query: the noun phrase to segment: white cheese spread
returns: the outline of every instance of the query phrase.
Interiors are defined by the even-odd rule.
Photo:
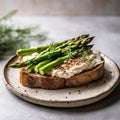
[[[64,63],[63,65],[61,65],[61,69],[59,66],[58,68],[52,70],[51,75],[54,76],[62,78],[69,78],[74,75],[77,74],[78,74],[86,70],[92,69],[93,68],[97,66],[97,65],[102,63],[103,61],[101,59],[100,53],[98,52],[94,52],[94,53],[89,55],[87,58],[88,59],[84,61],[81,61],[81,59],[82,58],[78,58],[76,59],[80,59],[78,60],[82,62],[80,62],[77,64],[69,66],[71,67],[67,66],[69,67],[64,67]],[[62,67],[63,66],[64,70],[62,68],[61,70]]]
[[[39,54],[36,52],[30,55],[28,55],[23,57],[23,61],[26,61],[31,59],[37,56]]]

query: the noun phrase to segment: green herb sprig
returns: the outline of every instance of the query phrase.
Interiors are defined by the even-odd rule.
[[[0,19],[0,58],[1,60],[4,56],[8,55],[12,55],[15,54],[16,50],[24,48],[26,48],[30,47],[30,40],[39,40],[37,39],[41,40],[46,39],[46,33],[45,33],[41,31],[38,32],[40,33],[33,34],[31,33],[35,32],[36,29],[38,29],[38,27],[25,27],[23,28],[17,27],[14,25],[8,25],[7,23],[10,17],[11,17],[17,13],[17,10],[12,10],[14,11],[11,11],[2,17]]]

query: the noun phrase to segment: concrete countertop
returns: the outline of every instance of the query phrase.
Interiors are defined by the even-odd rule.
[[[3,82],[3,76],[2,78],[4,64],[7,62],[8,58],[7,58],[3,60],[0,60],[0,73],[1,71],[0,80],[0,120],[27,120],[25,119],[32,120],[81,120],[79,119],[86,120],[118,120],[120,117],[120,85],[107,97],[104,99],[98,102],[88,106],[77,108],[64,109],[56,108],[51,108],[35,105],[22,100],[11,93],[7,90]],[[27,25],[25,26],[32,25],[41,25],[41,27],[44,31],[48,31],[49,32],[48,37],[49,35],[49,39],[45,41],[41,41],[40,44],[44,44],[49,43],[52,41],[59,41],[80,35],[81,34],[88,33],[96,37],[93,43],[95,44],[94,49],[98,49],[99,50],[111,58],[120,66],[120,57],[119,53],[120,49],[120,17],[66,17],[47,17],[41,16],[43,17],[17,17],[12,19],[12,23],[22,26]],[[36,46],[36,43],[32,42],[32,46]]]

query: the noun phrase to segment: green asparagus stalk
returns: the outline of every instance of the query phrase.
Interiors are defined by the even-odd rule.
[[[85,35],[78,36],[78,37],[67,40],[67,42],[66,43],[61,45],[55,48],[57,49],[61,48],[65,48],[66,46],[70,46],[74,44],[76,44],[76,42],[80,41],[78,42],[83,42],[81,41],[89,36],[89,34],[83,34]]]
[[[60,56],[62,53],[61,49],[59,49],[57,50],[52,52],[48,52],[44,54],[41,55],[40,53],[37,57],[30,60],[25,61],[20,63],[21,62],[14,63],[9,66],[12,67],[17,68],[24,67],[31,64],[31,63],[36,64],[44,60],[55,58]]]
[[[57,57],[63,54],[67,54],[68,50],[73,49],[73,50],[79,48],[80,48],[87,45],[90,41],[91,43],[91,39],[92,41],[93,37],[88,37],[90,38],[86,38],[83,40],[81,41],[83,42],[79,41],[76,42],[72,45],[70,45],[62,49],[56,49],[55,51],[51,52],[47,52],[43,54],[40,53],[37,57],[30,60],[24,61],[26,62],[11,64],[10,66],[15,68],[24,67],[31,64],[31,63],[35,63],[36,64],[44,60],[51,59],[53,57]]]
[[[89,50],[94,46],[92,45],[88,45],[87,44],[86,49],[83,47],[80,49],[74,51],[71,55],[72,56],[66,55],[66,57],[65,56],[60,59],[57,60],[60,61],[61,59],[64,60],[66,58],[66,59],[72,57],[78,56],[82,55],[84,61],[85,59],[86,61],[86,56],[88,55],[90,51]],[[49,63],[51,60],[46,60],[42,62],[41,62],[37,65],[35,67],[34,63],[33,66],[28,69],[29,73],[31,69],[31,73],[33,70],[34,69],[36,73],[38,73],[40,68],[45,65]],[[55,65],[58,66],[56,65],[60,63],[59,62]],[[80,52],[85,51],[82,53]],[[47,67],[48,71],[50,68],[48,69]],[[51,63],[52,65],[52,62]],[[53,63],[54,63],[54,62],[53,61]],[[29,71],[29,69],[30,69],[30,70]]]
[[[26,67],[28,65],[32,64],[32,61],[33,59],[30,60],[22,62],[18,62],[11,64],[10,63],[10,67],[17,68]]]
[[[67,56],[61,57],[47,64],[41,68],[39,68],[39,72],[42,76],[43,75],[55,67],[63,63],[64,61],[65,60],[69,58],[68,54]]]
[[[39,68],[40,68],[45,65],[49,63],[51,60],[46,60],[42,62],[41,62],[34,67],[35,72],[38,73],[39,72]]]
[[[91,44],[93,45],[89,45],[85,46],[85,50],[91,50],[91,48],[95,45]]]
[[[35,72],[38,73],[40,67],[44,66],[44,65],[49,63],[51,60],[47,60],[43,61],[36,65],[37,64],[30,64],[27,69],[27,71],[31,73],[31,72]]]
[[[34,72],[34,66],[35,68],[36,64],[30,64],[27,69],[27,70],[29,73]]]
[[[62,49],[64,54],[65,53],[67,52],[65,51],[74,51],[76,49],[81,49],[83,47],[87,49],[89,47],[87,46],[91,47],[89,46],[93,47],[91,45],[87,45],[93,40],[94,37],[91,37],[83,39],[82,40],[81,42],[80,40],[76,42],[72,45],[67,46],[66,48]]]
[[[16,54],[18,55],[16,56],[24,56],[29,55],[35,52],[38,52],[39,53],[45,50],[46,51],[42,53],[48,52],[48,50],[46,50],[50,45],[49,43],[49,45],[37,47],[35,48],[21,49],[17,50]],[[90,34],[86,34],[79,36],[79,37],[66,40],[62,42],[59,42],[54,44],[56,48],[57,46],[57,49],[62,48],[63,48],[68,45],[70,45],[68,43],[72,42],[76,42],[76,41],[81,39],[81,40],[88,37],[89,35]]]
[[[36,48],[22,49],[17,50],[16,54],[18,55],[16,56],[24,56],[29,55],[33,53],[38,52],[39,53],[41,51],[45,50],[47,46],[43,46]]]
[[[70,57],[71,56],[68,55],[58,58],[55,60],[47,64],[40,68],[39,69],[39,73],[42,75],[46,74],[47,72],[51,70],[55,67],[60,65],[61,64],[66,60],[70,58]],[[72,54],[72,58],[73,57],[77,56],[83,53],[80,53],[85,49],[83,48],[79,49],[78,49],[71,53]]]
[[[36,52],[40,53],[41,52],[45,50],[49,47],[51,46],[49,45],[45,45],[47,46],[43,46],[35,48],[21,49],[17,50],[16,54],[18,55],[16,56],[24,56],[29,55]],[[64,42],[55,43],[55,46],[58,46],[65,43],[67,41],[62,41]],[[48,51],[47,49],[46,53]]]
[[[79,41],[79,45],[83,40],[83,39],[88,38],[89,34],[83,34],[85,35],[78,36],[78,37],[67,40],[65,41],[67,42],[62,43],[64,44],[59,45],[56,47],[56,45],[54,45],[56,48],[57,49],[62,49],[68,47],[68,48],[73,45],[75,44],[78,44]],[[40,53],[41,54],[43,54],[49,51],[50,49],[49,50],[50,47],[47,48],[47,49]],[[77,42],[78,43],[76,43],[76,42]]]
[[[81,43],[82,46],[89,44],[94,38],[94,35],[93,37],[89,37],[85,39],[83,39],[83,41]]]
[[[77,42],[69,41],[68,42],[61,45],[55,48],[55,50],[61,49],[63,54],[67,54],[67,53],[71,48],[73,50],[79,47],[80,45],[80,47],[87,43],[89,42],[87,41],[91,41],[90,40],[86,38],[85,41],[87,42],[84,42],[85,43],[81,45],[82,40],[83,42],[82,36],[81,37],[75,38],[75,41]],[[50,47],[52,46],[49,47],[44,51],[39,54],[39,56],[40,56],[48,52]],[[83,37],[85,37],[84,35]],[[86,36],[87,36],[87,35],[86,34]],[[91,37],[91,39],[92,39],[92,38]],[[38,59],[38,58],[37,57],[37,59]]]

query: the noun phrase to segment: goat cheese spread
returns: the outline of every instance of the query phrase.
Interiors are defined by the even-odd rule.
[[[77,74],[78,74],[86,70],[92,69],[93,68],[97,66],[97,65],[102,63],[103,61],[101,59],[100,52],[96,51],[98,52],[95,52],[89,55],[85,61],[81,60],[81,58],[77,58],[75,59],[69,60],[57,68],[53,69],[51,73],[52,76],[54,76],[62,78],[69,78],[74,75]]]
[[[28,55],[23,57],[23,61],[26,61],[31,59],[37,56],[39,54],[36,52],[30,55]]]

